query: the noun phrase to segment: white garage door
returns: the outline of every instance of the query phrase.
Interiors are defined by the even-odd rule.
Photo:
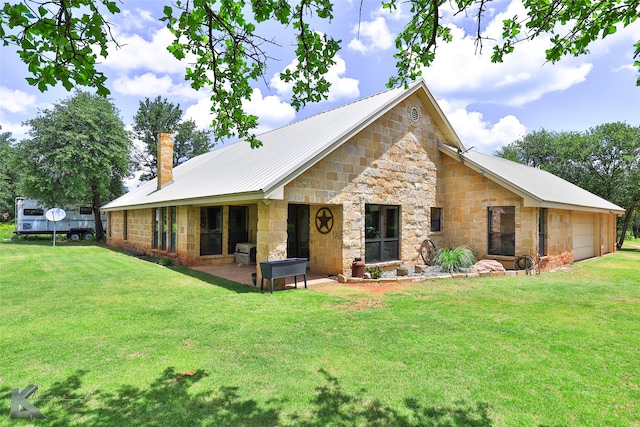
[[[574,261],[590,258],[595,256],[595,215],[591,214],[573,214],[573,245]]]

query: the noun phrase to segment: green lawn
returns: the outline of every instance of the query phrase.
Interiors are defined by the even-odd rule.
[[[0,425],[77,426],[469,426],[640,426],[640,250],[627,250],[563,270],[531,277],[433,281],[385,294],[372,294],[356,288],[336,287],[329,292],[313,288],[261,294],[251,288],[181,268],[169,269],[93,245],[64,242],[54,247],[48,241],[0,241]],[[38,384],[39,390],[29,400],[47,416],[47,420],[10,420],[11,389]]]

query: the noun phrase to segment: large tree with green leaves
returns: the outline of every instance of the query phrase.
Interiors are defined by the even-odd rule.
[[[19,173],[15,154],[16,150],[15,145],[15,141],[10,132],[1,132],[1,125],[0,127],[0,222],[6,221],[12,219],[14,215],[14,202],[17,195],[16,181]]]
[[[96,237],[101,240],[103,233],[99,212],[99,206],[125,193],[123,182],[129,175],[131,140],[117,109],[110,100],[87,92],[77,91],[74,95],[56,104],[52,108],[40,112],[37,117],[28,121],[30,138],[22,141],[17,146],[22,169],[19,185],[22,194],[42,200],[47,206],[57,206],[76,203],[88,203],[93,207],[96,223]]]
[[[144,181],[154,178],[157,174],[157,152],[158,134],[163,133],[174,133],[174,143],[173,166],[176,166],[191,158],[209,151],[213,148],[214,144],[211,138],[211,132],[206,130],[198,129],[193,120],[180,121],[183,114],[179,104],[174,104],[159,96],[152,100],[147,98],[139,103],[139,107],[134,119],[133,129],[136,137],[142,143],[134,151],[134,162],[137,169],[143,172],[139,179]]]
[[[600,125],[583,132],[551,132],[543,129],[532,133],[504,147],[497,152],[499,156],[546,170],[625,208],[625,213],[617,246],[622,247],[626,233],[635,210],[640,205],[640,128],[623,123],[617,122]]]
[[[333,0],[180,0],[173,2],[165,0],[163,20],[176,38],[167,48],[177,59],[191,58],[185,76],[194,89],[209,88],[211,95],[212,126],[217,139],[238,136],[247,139],[253,146],[260,145],[253,132],[257,125],[257,117],[243,111],[243,101],[251,98],[253,82],[263,79],[271,60],[266,45],[279,43],[275,38],[261,36],[261,23],[281,24],[283,37],[295,39],[296,66],[279,74],[282,80],[293,85],[292,105],[297,108],[327,98],[330,85],[326,76],[340,48],[340,41],[328,34],[314,31],[314,20],[329,21],[333,18]],[[14,0],[5,3],[0,16],[0,40],[18,46],[18,53],[33,75],[27,80],[43,91],[60,81],[68,90],[76,85],[93,86],[101,96],[109,93],[104,75],[97,66],[101,57],[107,57],[110,44],[116,44],[107,17],[120,12],[117,2],[110,0]],[[554,0],[523,0],[525,15],[504,20],[502,39],[493,47],[492,60],[498,63],[521,42],[552,33],[551,47],[546,50],[546,58],[553,63],[565,56],[585,54],[592,42],[616,32],[619,27],[634,23],[640,12],[640,0],[584,1]],[[402,2],[411,10],[405,29],[396,36],[397,74],[389,79],[389,86],[406,84],[420,75],[422,67],[430,65],[435,57],[437,47],[451,40],[450,28],[441,19],[443,7],[453,8],[455,14],[471,14],[477,19],[476,43],[479,48],[488,41],[483,37],[485,11],[494,8],[494,0],[380,0],[383,7],[393,11]],[[635,59],[640,55],[640,39],[635,45]]]

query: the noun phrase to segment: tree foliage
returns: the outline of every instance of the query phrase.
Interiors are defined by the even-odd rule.
[[[167,49],[178,59],[190,58],[184,75],[194,89],[209,88],[213,118],[212,126],[217,140],[235,136],[247,139],[254,147],[260,144],[253,133],[257,125],[257,117],[243,111],[243,101],[251,99],[253,82],[264,79],[271,60],[266,47],[278,41],[261,35],[260,24],[267,22],[281,24],[282,37],[295,37],[295,66],[280,73],[280,78],[293,86],[292,104],[297,110],[308,103],[327,99],[330,84],[325,77],[340,49],[340,40],[314,30],[312,26],[316,21],[332,21],[334,0],[180,0],[173,2],[165,1],[163,21],[175,37]],[[0,16],[0,39],[6,44],[15,44],[31,75],[27,80],[43,91],[60,81],[68,90],[77,85],[93,86],[102,95],[109,94],[104,74],[96,68],[97,60],[108,55],[110,44],[117,43],[112,36],[110,22],[104,17],[121,12],[114,0],[15,0],[5,3]],[[608,36],[638,19],[640,0],[611,1],[523,0],[526,16],[513,16],[503,22],[502,38],[493,47],[492,60],[497,63],[514,50],[517,44],[550,33],[552,46],[546,50],[546,59],[553,63],[568,55],[583,55],[594,41]],[[451,40],[450,28],[441,19],[442,9],[453,7],[454,14],[472,14],[477,22],[476,44],[479,51],[487,41],[483,35],[485,14],[497,0],[381,0],[381,6],[393,12],[402,3],[410,8],[410,19],[396,38],[397,73],[389,79],[389,86],[404,85],[420,76],[422,67],[429,66],[435,58],[437,47]],[[640,67],[640,39],[635,45],[635,66]]]
[[[174,143],[173,166],[176,166],[191,158],[209,151],[213,148],[214,144],[211,139],[211,132],[197,128],[196,123],[192,120],[181,121],[183,112],[179,104],[176,105],[159,96],[152,100],[147,98],[139,103],[139,107],[134,119],[134,131],[136,138],[142,142],[142,146],[137,147],[134,151],[134,162],[137,169],[143,171],[140,179],[144,181],[154,178],[157,174],[157,138],[160,133],[174,133]]]
[[[634,127],[624,123],[616,122],[601,125],[583,132],[551,132],[543,129],[532,133],[504,147],[497,152],[498,156],[546,170],[595,194],[621,206],[626,210],[618,247],[622,246],[628,226],[635,209],[640,203],[640,137],[640,127]]]
[[[79,91],[72,96],[53,106],[51,109],[42,111],[37,117],[26,122],[31,126],[29,139],[21,141],[17,147],[22,170],[19,186],[22,194],[42,200],[47,206],[57,206],[78,203],[90,203],[94,210],[96,222],[96,238],[101,239],[103,232],[98,207],[124,193],[123,180],[129,176],[130,151],[131,141],[117,110],[109,99]]]
[[[18,195],[16,186],[17,178],[19,173],[17,167],[15,141],[10,132],[0,132],[0,222],[11,220],[14,216],[14,203],[15,199]]]

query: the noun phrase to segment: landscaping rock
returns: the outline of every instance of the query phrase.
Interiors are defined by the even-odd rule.
[[[505,272],[506,270],[502,264],[498,261],[485,259],[486,260],[481,260],[475,263],[473,267],[476,271],[481,272],[487,271],[494,272]]]

